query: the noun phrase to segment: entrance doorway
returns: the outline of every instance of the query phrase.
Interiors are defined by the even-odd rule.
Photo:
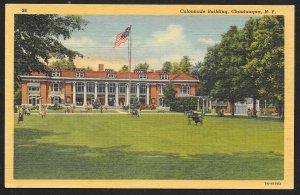
[[[110,106],[114,106],[115,104],[115,96],[113,95],[109,95],[108,98],[108,105]]]
[[[29,96],[29,102],[27,102],[33,106],[39,105],[40,103],[40,96]]]
[[[83,96],[78,96],[77,94],[76,99],[76,105],[78,106],[82,106],[83,104]]]

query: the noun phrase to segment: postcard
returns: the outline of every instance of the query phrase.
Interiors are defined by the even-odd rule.
[[[147,188],[180,189],[293,189],[294,184],[294,6],[282,5],[263,5],[120,5],[100,4],[96,5],[46,4],[6,4],[5,37],[5,187],[10,188]]]

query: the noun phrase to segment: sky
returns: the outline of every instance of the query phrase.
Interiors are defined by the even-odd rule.
[[[123,65],[128,65],[128,42],[116,48],[113,48],[116,35],[132,25],[131,35],[132,39],[132,68],[139,63],[147,62],[150,66],[150,69],[158,70],[162,68],[162,64],[166,61],[179,62],[183,56],[189,56],[193,64],[203,60],[208,48],[219,42],[222,35],[228,30],[231,25],[235,25],[239,28],[243,27],[245,23],[250,17],[244,16],[82,16],[88,23],[84,30],[74,32],[69,40],[61,40],[64,45],[83,54],[84,58],[76,58],[74,62],[77,67],[85,67],[89,66],[96,70],[99,64],[104,64],[106,68],[111,68],[119,71]]]

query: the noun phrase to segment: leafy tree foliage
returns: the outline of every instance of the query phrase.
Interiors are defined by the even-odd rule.
[[[94,102],[93,103],[93,108],[95,109],[99,109],[101,105],[99,98],[96,98]]]
[[[123,65],[121,69],[121,70],[118,71],[120,72],[129,72],[129,68],[128,65]]]
[[[170,105],[174,104],[174,102],[176,94],[176,89],[174,84],[170,81],[170,82],[166,84],[163,88],[164,98],[164,103],[168,106],[172,106]]]
[[[136,70],[143,71],[147,71],[149,67],[149,65],[146,61],[145,63],[139,63],[135,68]]]
[[[55,58],[62,59],[67,57],[71,61],[77,56],[83,56],[78,52],[67,48],[61,43],[60,39],[69,39],[75,30],[81,30],[88,23],[79,16],[65,16],[40,14],[36,15],[15,15],[15,27],[14,31],[15,41],[14,47],[15,53],[15,75],[26,74],[34,71],[45,72],[49,69],[45,66],[49,63],[49,59],[54,57]]]
[[[190,58],[187,56],[183,56],[183,57],[179,64],[180,69],[182,73],[190,74],[191,72],[192,65],[190,61]]]
[[[243,66],[245,75],[246,73],[251,83],[248,85],[254,97],[259,97],[280,103],[279,109],[280,107],[279,113],[283,118],[284,92],[284,20],[283,16],[265,16],[256,20],[249,20],[246,24],[243,30],[244,40],[247,51],[247,63]]]
[[[172,63],[170,61],[166,61],[163,65],[163,66],[162,70],[167,72],[170,73],[172,72]]]
[[[14,32],[14,59],[15,91],[17,91],[20,87],[18,75],[31,73],[32,71],[43,72],[49,72],[49,68],[48,66],[50,57],[51,58],[61,59],[68,58],[71,62],[76,56],[83,57],[79,52],[66,48],[61,42],[62,39],[69,39],[74,31],[78,30],[82,30],[87,23],[85,20],[78,16],[64,16],[44,14],[19,14],[15,15]]]
[[[208,50],[203,62],[196,64],[195,69],[199,72],[196,74],[200,81],[197,94],[208,95],[221,99],[231,101],[232,113],[234,115],[234,102],[241,100],[247,97],[251,97],[254,99],[253,106],[255,115],[256,98],[262,98],[278,102],[281,106],[280,114],[283,116],[284,83],[284,32],[284,20],[282,16],[266,16],[256,19],[251,19],[247,21],[244,28],[239,31],[236,26],[231,26],[229,30],[223,35],[221,42],[210,48]]]
[[[61,59],[63,60],[58,60],[54,62],[50,65],[50,68],[55,68],[63,70],[72,70],[76,68],[76,67],[73,61],[69,61],[65,59]]]
[[[93,71],[93,68],[89,66],[88,66],[84,69],[87,71]]]
[[[172,73],[181,73],[181,67],[180,69],[179,63],[175,62],[172,63],[173,68],[172,69]]]

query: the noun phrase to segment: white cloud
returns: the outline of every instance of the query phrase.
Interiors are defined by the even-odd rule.
[[[96,42],[91,39],[90,39],[86,37],[82,37],[78,39],[73,39],[63,40],[62,42],[65,46],[70,47],[84,47],[95,46],[96,44]]]
[[[158,31],[154,32],[151,39],[147,40],[146,45],[150,46],[159,47],[172,47],[176,46],[179,47],[184,47],[188,46],[188,43],[185,36],[184,29],[181,25],[177,25],[171,24],[172,25],[168,25],[166,30],[162,31]]]
[[[201,43],[208,44],[206,45],[212,46],[216,44],[217,43],[219,42],[209,38],[199,38],[197,41]]]

